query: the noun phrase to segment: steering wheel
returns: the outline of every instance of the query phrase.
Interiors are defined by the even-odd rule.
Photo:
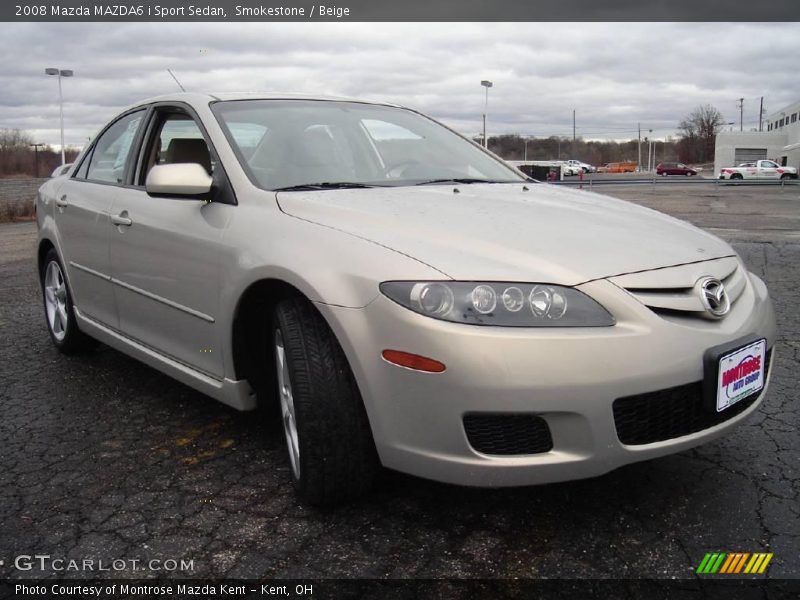
[[[402,175],[402,171],[411,166],[420,165],[421,163],[415,160],[406,160],[399,163],[393,165],[387,166],[384,170],[384,176],[388,178],[398,178]]]

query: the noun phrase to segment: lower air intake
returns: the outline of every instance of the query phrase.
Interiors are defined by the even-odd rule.
[[[552,450],[553,443],[550,431],[546,421],[542,418],[535,415],[525,414],[470,413],[464,416],[463,423],[469,443],[475,450],[484,454],[508,456],[513,455],[526,455],[543,453]]]

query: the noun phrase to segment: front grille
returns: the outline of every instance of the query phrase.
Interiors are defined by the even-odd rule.
[[[667,440],[695,433],[722,423],[742,413],[760,397],[761,391],[718,413],[707,410],[703,405],[703,382],[696,382],[690,384],[615,400],[613,404],[613,411],[617,433],[620,442],[627,445],[640,445]],[[772,351],[768,350],[765,363],[765,380],[769,373]]]
[[[695,284],[701,275],[713,276],[718,278],[723,282],[732,308],[746,289],[747,281],[746,269],[740,267],[736,258],[729,257],[700,263],[701,267],[693,264],[630,274],[612,278],[612,282],[624,289],[639,301],[660,316],[675,318],[708,318],[708,315],[695,288]]]
[[[550,451],[553,447],[552,437],[546,421],[541,417],[530,414],[471,413],[464,416],[463,422],[468,441],[475,450],[482,453],[492,455],[525,455],[542,453]]]

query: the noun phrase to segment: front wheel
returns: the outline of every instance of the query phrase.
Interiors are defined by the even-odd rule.
[[[790,174],[785,173],[781,175],[780,179],[783,180],[788,180],[792,178]]]
[[[293,483],[298,495],[307,503],[320,505],[335,504],[363,494],[370,489],[378,469],[378,459],[364,406],[358,388],[343,351],[330,328],[316,309],[305,299],[292,298],[283,301],[276,307],[272,337],[277,374],[276,378],[282,419]]]
[[[65,354],[72,354],[89,348],[95,344],[94,340],[82,332],[78,327],[74,312],[72,299],[60,260],[56,251],[51,248],[45,257],[40,276],[47,325],[50,336],[53,343],[59,351]]]

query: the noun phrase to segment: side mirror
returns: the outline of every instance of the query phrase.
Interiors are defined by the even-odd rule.
[[[197,163],[178,163],[174,164],[157,165],[151,168],[147,176],[145,186],[147,194],[178,196],[197,196],[209,193],[213,182],[204,167]]]

